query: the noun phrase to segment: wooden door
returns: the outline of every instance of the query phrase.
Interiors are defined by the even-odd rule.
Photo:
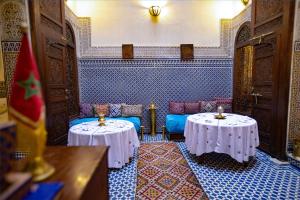
[[[260,148],[272,154],[276,151],[277,146],[272,144],[276,144],[276,127],[278,124],[273,122],[276,122],[277,112],[278,97],[279,75],[279,65],[280,35],[276,33],[267,36],[262,43],[254,44],[253,69],[253,82],[251,94],[252,98],[252,117],[257,120],[258,125],[260,141]]]
[[[48,144],[52,145],[57,144],[65,144],[67,140],[68,122],[67,95],[66,97],[66,63],[65,58],[66,52],[65,43],[66,43],[65,34],[64,0],[34,0],[29,1],[30,11],[31,25],[32,41],[40,70],[46,107],[47,126],[48,136]]]
[[[74,32],[70,23],[66,21],[66,37],[67,41],[66,52],[66,58],[67,82],[67,86],[68,106],[69,118],[70,120],[78,117],[79,115],[79,102],[78,81],[78,72],[76,54],[76,42]]]
[[[287,122],[289,87],[292,42],[293,22],[295,0],[253,0],[252,5],[251,33],[253,37],[251,41],[254,47],[253,56],[253,85],[251,94],[253,102],[252,115],[258,123],[260,142],[260,148],[275,157],[281,159],[285,159]]]
[[[241,26],[237,32],[235,42],[234,60],[233,81],[233,112],[240,114],[245,115],[251,116],[252,112],[252,98],[250,95],[252,88],[252,64],[253,48],[250,44],[251,34],[250,26],[250,22],[245,22]]]

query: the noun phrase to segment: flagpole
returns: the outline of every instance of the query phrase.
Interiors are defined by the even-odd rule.
[[[43,101],[39,75],[34,56],[28,38],[28,27],[26,23],[21,23],[21,29],[23,36],[22,43],[18,59],[13,82],[11,100],[9,110],[10,116],[16,121],[17,127],[17,146],[20,150],[29,151],[28,164],[25,170],[31,173],[35,182],[44,180],[51,176],[55,171],[55,168],[49,164],[44,160],[43,155],[46,146],[47,134],[45,126],[45,110],[44,101]],[[35,107],[39,107],[37,116],[32,118],[29,113],[22,113],[26,108],[31,110]],[[14,103],[21,100],[23,104],[21,109],[17,106],[21,103]],[[23,95],[20,96],[20,90]],[[26,71],[22,71],[25,67]],[[25,77],[25,79],[19,77]]]

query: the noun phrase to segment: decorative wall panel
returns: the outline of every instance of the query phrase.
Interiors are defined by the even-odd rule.
[[[183,101],[206,100],[216,97],[231,97],[232,85],[232,59],[225,59],[221,58],[207,59],[196,59],[192,61],[182,61],[179,59],[136,59],[132,60],[110,59],[80,59],[79,73],[80,80],[81,102],[97,103],[104,103],[108,102],[113,103],[142,104],[147,108],[152,98],[158,107],[157,114],[157,125],[160,131],[161,126],[165,124],[165,117],[168,112],[168,101],[173,100]],[[148,109],[145,109],[143,115],[143,124],[149,129]]]
[[[295,13],[294,32],[294,39],[293,37],[294,45],[294,49],[292,55],[293,60],[292,61],[291,77],[290,88],[289,111],[288,130],[287,147],[287,151],[289,154],[289,158],[288,158],[290,163],[299,167],[300,169],[300,160],[292,157],[291,154],[293,150],[293,143],[294,139],[300,139],[300,83],[300,52],[296,49],[297,44],[300,40],[300,0],[297,0]]]
[[[0,1],[0,36],[2,56],[2,60],[4,68],[4,75],[1,74],[0,93],[2,98],[9,96],[10,92],[10,85],[12,77],[14,72],[16,60],[17,56],[18,56],[22,34],[20,27],[22,22],[26,21],[25,5],[23,0],[9,0],[5,1]],[[6,80],[1,80],[4,78]]]
[[[18,56],[21,43],[22,42],[2,42],[3,59],[5,76],[5,91],[0,92],[2,93],[6,93],[9,98],[10,93],[10,89],[11,83],[13,76],[16,63],[17,57]]]

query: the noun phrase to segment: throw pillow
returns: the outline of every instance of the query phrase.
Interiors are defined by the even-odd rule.
[[[122,105],[122,116],[126,117],[131,116],[135,116],[142,117],[143,111],[143,106],[142,104],[139,104],[135,105]]]
[[[104,113],[105,116],[108,116],[109,114],[109,105],[107,104],[95,104],[93,105],[94,111],[94,116],[97,117],[99,116],[99,113]]]
[[[216,112],[217,110],[217,102],[215,101],[200,101],[201,103],[201,112]]]
[[[172,114],[184,114],[184,103],[182,102],[178,102],[170,101],[169,104],[169,113]]]
[[[93,117],[94,116],[93,111],[93,106],[91,104],[87,103],[80,103],[80,118],[91,117]]]
[[[185,102],[184,105],[184,109],[186,114],[192,114],[199,113],[200,111],[200,106],[199,102]]]
[[[124,104],[109,104],[110,112],[109,117],[120,117],[122,114],[121,109],[122,105],[126,105]]]
[[[217,103],[217,107],[221,105],[223,106],[225,114],[226,113],[232,113],[232,98],[224,98],[219,97],[215,98],[215,99]]]

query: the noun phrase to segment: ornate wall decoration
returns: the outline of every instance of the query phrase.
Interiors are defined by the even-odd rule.
[[[165,117],[168,112],[168,101],[173,100],[184,101],[207,100],[216,97],[231,97],[232,85],[232,59],[228,58],[204,58],[202,59],[195,59],[191,61],[182,61],[179,59],[135,59],[131,60],[113,59],[80,59],[79,74],[80,72],[80,80],[81,102],[97,103],[115,103],[142,104],[147,107],[152,99],[158,105],[157,116],[157,126],[160,132],[161,126],[165,124]],[[143,124],[149,129],[149,113],[145,108],[143,116]]]
[[[21,37],[22,37],[22,33],[20,29],[20,24],[26,20],[25,15],[26,17],[25,10],[25,6],[17,1],[5,1],[0,8],[2,32],[1,35],[1,41],[20,41]]]
[[[251,33],[250,27],[246,26],[244,26],[239,33],[239,35],[237,39],[237,43],[242,43],[248,41],[250,39]]]
[[[5,93],[8,97],[10,93],[10,85],[14,71],[17,56],[19,52],[21,37],[22,39],[22,33],[20,29],[20,26],[22,22],[26,21],[26,15],[24,1],[20,0],[10,0],[6,1],[2,1],[0,4],[0,26],[1,28],[0,37],[2,49],[2,53],[4,69],[5,86],[0,88],[0,92],[3,97]],[[0,85],[3,86],[3,84]]]
[[[6,83],[5,90],[6,90],[5,92],[7,95],[8,98],[10,94],[10,89],[11,83],[13,76],[17,58],[19,53],[19,50],[21,42],[2,42],[3,58],[4,67],[5,77],[5,85]]]

